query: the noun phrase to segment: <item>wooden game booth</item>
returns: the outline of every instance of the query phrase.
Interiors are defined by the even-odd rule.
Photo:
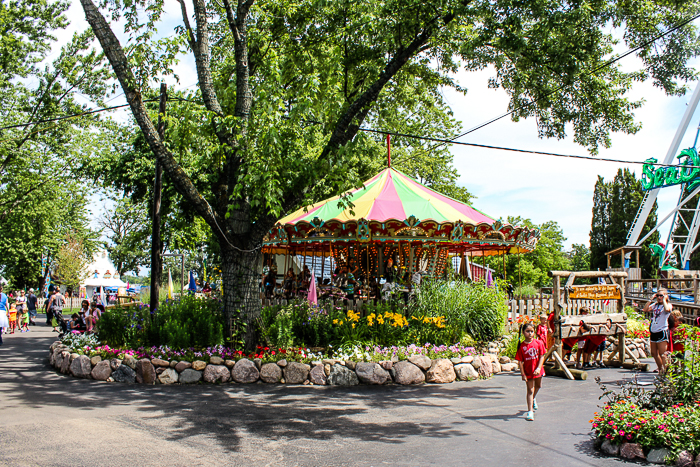
[[[553,295],[554,309],[552,323],[554,330],[554,343],[549,349],[545,358],[545,371],[547,375],[560,376],[570,379],[586,380],[588,372],[568,367],[562,358],[564,354],[563,347],[565,342],[572,347],[578,341],[588,338],[595,342],[601,343],[609,336],[617,336],[617,345],[614,351],[606,361],[606,365],[648,371],[650,365],[641,363],[626,347],[625,342],[627,317],[624,312],[624,296],[626,272],[589,271],[550,271],[549,276],[553,278]],[[616,300],[618,313],[601,313],[586,315],[566,315],[562,314],[567,302],[576,299],[599,300]],[[600,283],[592,285],[574,285],[576,278],[591,278]]]

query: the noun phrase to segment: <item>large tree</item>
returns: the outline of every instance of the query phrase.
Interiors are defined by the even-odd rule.
[[[629,46],[636,46],[699,10],[697,2],[665,4],[654,8],[610,0],[599,3],[482,1],[458,0],[301,1],[207,0],[179,1],[182,14],[181,36],[155,39],[153,32],[166,4],[161,0],[105,1],[113,25],[121,15],[131,44],[125,51],[109,23],[91,0],[81,0],[86,17],[112,66],[143,136],[176,189],[190,206],[212,229],[222,251],[225,317],[240,309],[250,324],[258,307],[258,278],[261,240],[280,214],[333,192],[345,192],[382,164],[380,158],[366,156],[382,152],[383,140],[360,131],[360,127],[441,136],[451,129],[434,120],[450,115],[440,92],[443,86],[459,87],[450,76],[461,66],[471,71],[493,65],[497,74],[489,83],[510,93],[514,119],[536,117],[541,136],[562,138],[571,127],[576,141],[594,151],[600,145],[608,146],[610,131],[636,132],[632,111],[641,104],[625,98],[632,81],[649,77],[671,94],[684,92],[676,81],[694,78],[696,73],[685,62],[699,50],[693,25],[680,28],[660,42],[642,47],[638,52],[643,68],[627,74],[614,65],[601,68],[619,37]],[[181,137],[208,141],[198,165],[205,168],[206,188],[199,187],[179,163],[177,150],[160,139],[143,98],[154,73],[170,71],[180,41],[185,44],[196,65],[198,93],[205,110],[193,109],[187,119],[177,123]]]
[[[619,169],[613,180],[608,182],[599,176],[594,189],[592,217],[590,236],[590,264],[592,269],[607,270],[607,260],[605,253],[619,247],[626,245],[628,233],[644,197],[641,181],[636,178],[635,174],[627,169]],[[657,268],[651,258],[651,251],[647,248],[643,248],[640,254],[641,265],[632,265],[636,267],[641,267],[644,277],[651,277],[656,273]],[[652,229],[656,226],[657,218],[657,203],[655,202],[645,224],[640,238],[644,237]],[[656,231],[644,242],[643,247],[659,241],[659,235]]]

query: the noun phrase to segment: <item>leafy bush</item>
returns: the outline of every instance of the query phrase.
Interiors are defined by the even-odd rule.
[[[417,290],[411,315],[422,316],[445,316],[447,324],[449,339],[450,343],[459,341],[465,332],[476,340],[485,341],[492,340],[501,335],[507,314],[506,294],[495,287],[487,287],[484,282],[475,282],[469,283],[461,281],[425,280]]]

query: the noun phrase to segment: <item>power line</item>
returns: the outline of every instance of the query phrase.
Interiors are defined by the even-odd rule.
[[[691,18],[680,23],[665,32],[660,34],[615,58],[611,59],[584,75],[592,75],[620,60],[653,43],[671,33],[697,19],[700,18],[700,13]],[[557,88],[527,103],[517,107],[510,111],[476,126],[465,132],[454,137],[453,140],[458,139],[512,114],[520,110],[554,94],[571,85],[572,84],[563,84]]]

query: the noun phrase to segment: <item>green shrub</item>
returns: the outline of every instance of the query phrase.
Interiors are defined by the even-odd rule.
[[[150,310],[148,306],[130,307],[126,307],[116,306],[105,311],[98,322],[97,331],[100,341],[112,347],[126,347],[135,348],[146,345],[151,345],[151,341],[148,331],[150,327]]]

